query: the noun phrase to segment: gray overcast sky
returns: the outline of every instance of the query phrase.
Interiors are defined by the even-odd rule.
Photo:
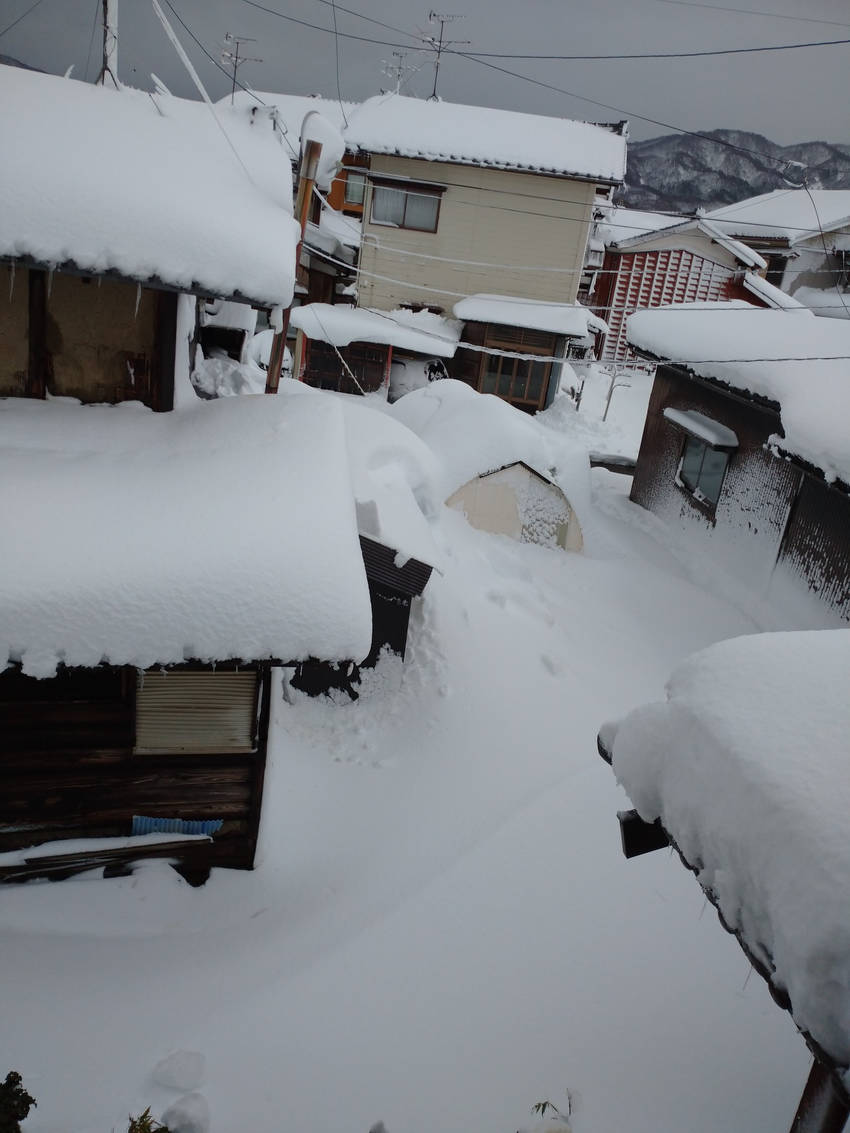
[[[818,139],[850,143],[850,101],[847,81],[850,45],[702,59],[601,62],[543,62],[496,60],[492,63],[627,111],[633,139],[668,133],[666,128],[642,121],[638,114],[693,131],[732,127],[761,133],[781,144]],[[470,40],[474,51],[580,54],[706,50],[831,39],[850,39],[850,6],[846,0],[725,0],[725,4],[772,14],[747,14],[709,7],[658,0],[453,0],[450,10],[466,17],[447,26],[447,38]],[[241,0],[171,0],[179,15],[215,58],[219,57],[226,32],[257,39],[243,50],[264,60],[262,64],[244,63],[238,76],[255,89],[336,95],[334,37],[257,10]],[[100,0],[44,0],[0,40],[0,51],[56,74],[75,64],[74,77],[83,78],[91,44],[88,78],[96,76],[101,54]],[[510,77],[470,60],[443,56],[439,92],[446,99],[591,120],[614,120],[617,112]],[[119,0],[119,78],[132,85],[149,89],[152,70],[176,93],[192,97],[196,93],[155,17],[149,0]],[[348,8],[413,34],[405,37],[338,9],[337,22],[341,32],[416,45],[416,30],[435,30],[428,22],[429,0],[336,0]],[[389,85],[381,61],[391,59],[392,47],[339,39],[340,85],[343,98],[359,100]],[[334,15],[328,0],[260,0],[267,7],[331,29]],[[177,23],[163,0],[164,7],[213,98],[229,90],[227,81]],[[427,61],[407,83],[405,92],[427,97],[433,81],[433,62]],[[34,0],[0,0],[0,31],[26,11]],[[413,66],[425,60],[412,49],[406,63]]]

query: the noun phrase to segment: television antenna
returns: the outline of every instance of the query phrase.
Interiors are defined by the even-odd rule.
[[[448,41],[444,40],[444,34],[445,24],[466,18],[464,15],[458,14],[439,13],[433,10],[429,14],[429,23],[440,23],[440,35],[424,35],[425,42],[436,54],[433,90],[429,100],[436,100],[440,62],[443,51],[452,46],[470,45],[472,41],[464,41],[456,40]]]
[[[226,46],[221,51],[221,62],[224,67],[232,67],[232,80],[231,103],[234,102],[238,67],[245,62],[263,63],[263,59],[240,54],[241,46],[247,43],[256,42],[255,38],[235,36],[227,32],[224,37]]]

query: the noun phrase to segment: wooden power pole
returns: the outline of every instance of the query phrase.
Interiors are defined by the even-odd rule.
[[[103,60],[97,83],[104,86],[108,75],[116,89],[120,89],[117,75],[118,65],[118,0],[102,0],[103,16]]]
[[[300,225],[300,236],[295,255],[295,270],[297,274],[302,249],[305,230],[322,147],[318,141],[309,140],[303,143],[300,162],[298,187],[295,204],[295,213]],[[276,394],[278,390],[286,344],[286,336],[290,319],[291,305],[284,310],[281,329],[275,334],[269,360],[265,391],[268,394]]]

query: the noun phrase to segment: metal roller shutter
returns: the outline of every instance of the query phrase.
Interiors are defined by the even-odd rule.
[[[185,671],[165,672],[159,671],[139,673],[136,703],[136,752],[250,752],[255,750],[257,671],[193,672]]]

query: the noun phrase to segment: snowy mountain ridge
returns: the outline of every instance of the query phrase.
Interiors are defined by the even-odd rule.
[[[667,211],[691,211],[697,207],[712,208],[784,187],[779,161],[799,162],[807,167],[810,188],[850,189],[850,145],[823,141],[802,142],[782,147],[760,134],[733,129],[717,129],[700,136],[675,134],[630,143],[625,190],[622,199],[631,208]]]

